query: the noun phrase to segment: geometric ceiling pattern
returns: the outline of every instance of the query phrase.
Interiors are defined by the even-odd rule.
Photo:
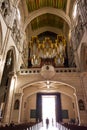
[[[57,16],[52,14],[47,13],[42,15],[41,15],[37,17],[31,21],[31,27],[33,31],[42,27],[49,26],[49,27],[53,27],[63,30],[63,28],[65,21],[61,18]],[[67,26],[68,26],[68,25],[67,24]]]
[[[26,0],[27,8],[28,8],[28,12],[31,12],[38,9],[45,7],[51,7],[59,9],[62,9],[64,12],[66,10],[67,0]]]

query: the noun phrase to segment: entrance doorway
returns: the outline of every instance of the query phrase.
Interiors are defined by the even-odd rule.
[[[56,98],[55,100],[56,96],[54,95],[45,95],[43,96],[42,97],[42,113],[43,125],[45,125],[46,119],[47,117],[49,120],[49,125],[54,125],[56,120],[56,114],[55,109],[56,111],[55,107],[56,103],[55,102]]]

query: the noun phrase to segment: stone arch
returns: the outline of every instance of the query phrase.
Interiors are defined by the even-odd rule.
[[[13,50],[11,49],[9,50],[8,51],[6,57],[4,68],[2,77],[1,86],[7,86],[7,79],[9,78],[7,78],[10,72],[12,72],[14,69],[14,59]]]
[[[30,95],[31,96],[33,94],[41,91],[42,89],[48,89],[46,88],[46,81],[38,81],[38,82],[29,83],[24,85],[20,89],[22,89],[22,93],[24,91],[25,88],[27,90],[29,88],[31,90],[31,93],[28,93],[26,94],[26,97]],[[76,93],[76,89],[75,89],[76,88],[70,85],[70,84],[67,84],[62,82],[58,82],[58,81],[56,81],[56,84],[55,81],[51,81],[51,83],[53,84],[53,83],[57,85],[57,84],[62,87],[60,87],[61,88],[61,90],[59,89],[59,87],[58,88],[56,88],[57,91],[62,92],[63,89],[63,93],[67,94],[69,96],[72,97],[73,94]],[[31,90],[33,88],[35,87],[35,92],[34,91],[32,92],[32,90]],[[71,93],[70,94],[67,94],[71,90]],[[38,85],[41,85],[41,86],[38,86]],[[37,87],[34,86],[36,85]],[[44,86],[43,84],[45,84]],[[52,85],[50,85],[51,87]],[[64,89],[64,87],[66,88]],[[69,90],[67,91],[67,89]],[[54,87],[55,90],[55,87]],[[38,89],[37,88],[38,87]],[[58,89],[58,90],[57,89]],[[28,95],[27,94],[28,94]]]
[[[81,70],[83,71],[87,71],[87,43],[82,43],[81,47],[80,58]]]
[[[12,53],[13,57],[13,62],[12,60],[13,64],[13,70],[11,71],[16,71],[16,66],[17,62],[16,59],[17,59],[15,47],[13,46],[12,46],[7,50],[7,54],[9,50],[10,51],[11,50],[13,54]]]
[[[66,21],[66,22],[71,29],[71,22],[69,16],[65,14],[65,12],[61,10],[49,7],[50,8],[46,7],[43,7],[45,8],[42,8],[38,10],[36,10],[30,13],[26,21],[25,22],[23,31],[24,30],[25,30],[28,24],[35,18],[43,14],[48,13],[53,14],[61,18],[65,21]]]
[[[23,112],[23,107],[25,105],[25,103],[27,103],[26,105],[26,108],[24,108],[24,111],[27,111],[27,105],[28,105],[28,102],[30,97],[30,101],[33,100],[34,103],[34,100],[32,99],[32,96],[34,96],[34,99],[36,99],[36,96],[35,96],[38,92],[42,92],[42,93],[45,92],[46,93],[47,92],[47,93],[52,93],[52,91],[49,92],[49,90],[48,91],[41,87],[41,88],[38,87],[38,89],[37,89],[37,84],[36,87],[35,86],[36,89],[34,93],[34,88],[33,88],[33,84],[30,86],[30,88],[27,86],[23,88],[26,89],[27,94],[25,92],[22,95],[24,96],[22,97],[22,104],[23,106],[22,105],[20,109],[21,109],[21,111],[23,115],[22,117],[20,117],[20,120],[22,118],[23,121],[23,118],[25,117],[25,113]],[[53,93],[57,93],[57,92],[63,94],[67,96],[67,98],[70,98],[71,99],[71,101],[75,101],[71,103],[75,103],[74,105],[74,108],[73,109],[77,109],[78,110],[78,107],[77,106],[78,104],[76,104],[77,102],[76,96],[73,95],[71,96],[71,94],[68,94],[68,91],[65,92],[67,86],[68,87],[71,88],[71,90],[74,90],[74,91],[72,91],[72,94],[73,94],[73,92],[75,92],[74,87],[67,84],[67,85],[63,83],[63,85],[66,85],[63,93],[61,93],[61,90],[59,90],[59,88],[54,91],[53,91]],[[30,92],[32,88],[33,91],[31,93],[28,93],[28,88]],[[76,113],[76,116],[78,116],[79,115],[79,113]],[[41,89],[44,89],[44,91],[41,90]],[[22,118],[22,117],[24,117]],[[62,87],[62,86],[61,87]],[[65,93],[64,93],[65,92]],[[67,93],[67,94],[66,93]],[[74,98],[73,97],[74,97]],[[75,102],[76,102],[76,103]]]
[[[14,71],[14,63],[15,59],[14,54],[14,50],[15,49],[11,48],[7,51],[6,58],[3,71],[1,82],[0,86],[0,90],[2,93],[0,96],[0,106],[3,106],[1,111],[2,115],[3,119],[4,118],[5,108],[6,110],[6,105],[8,98],[8,94],[10,86],[11,81],[10,76],[9,74]]]
[[[49,27],[45,26],[47,27],[42,27],[34,31],[33,31],[31,35],[29,35],[31,41],[31,36],[34,35],[32,36],[36,36],[36,33],[38,35],[42,33],[47,31],[52,32],[58,34],[62,34],[63,33],[60,29],[53,27]]]

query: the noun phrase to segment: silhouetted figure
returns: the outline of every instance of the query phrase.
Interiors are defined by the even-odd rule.
[[[49,119],[47,117],[46,119],[46,127],[48,130],[49,123]]]
[[[52,117],[52,126],[54,126],[54,122]]]

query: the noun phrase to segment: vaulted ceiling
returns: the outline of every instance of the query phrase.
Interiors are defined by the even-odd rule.
[[[61,9],[65,11],[66,9],[67,4],[67,0],[26,0],[28,11],[31,12],[40,8],[47,7],[51,7]]]
[[[47,31],[56,33],[57,35],[58,33],[58,31],[55,31],[58,29],[59,31],[60,29],[63,34],[68,36],[69,35],[70,23],[71,22],[70,19],[72,13],[73,5],[75,1],[76,0],[23,0],[23,1],[21,0],[19,5],[22,6],[19,8],[22,8],[21,14],[24,18],[23,17],[24,21],[24,29],[26,30],[28,37],[29,35],[33,35],[37,34],[37,30],[39,31],[38,35],[43,32]],[[51,27],[50,29],[46,27]],[[43,30],[42,32],[41,29]],[[41,28],[45,28],[43,29]]]
[[[31,21],[31,27],[33,31],[39,28],[46,26],[50,26],[58,28],[62,30],[63,30],[64,24],[65,26],[65,21],[61,18],[57,16],[52,14],[47,13],[42,15],[41,15],[37,17]],[[67,24],[67,26],[68,26],[68,25]]]

